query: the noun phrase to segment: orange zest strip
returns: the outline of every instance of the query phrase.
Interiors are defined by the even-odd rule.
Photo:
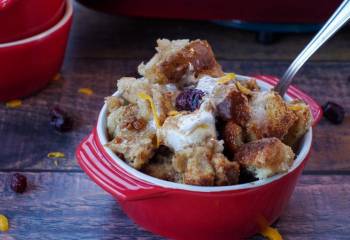
[[[89,96],[93,94],[94,93],[92,89],[88,88],[80,88],[78,91],[79,93],[84,94]]]
[[[47,154],[47,157],[50,158],[64,158],[65,156],[65,154],[61,152],[51,152]]]
[[[249,89],[245,87],[238,81],[237,80],[236,85],[237,89],[244,94],[249,95],[253,94],[251,93],[253,92]]]
[[[275,228],[270,227],[267,221],[263,216],[259,216],[258,218],[258,222],[257,222],[260,228],[260,234],[269,239],[270,240],[283,240],[282,236],[281,235],[277,229]]]
[[[0,215],[0,232],[5,232],[9,230],[9,223],[7,217],[1,214]]]
[[[154,101],[153,101],[152,97],[151,97],[147,94],[143,92],[139,93],[138,92],[138,97],[143,100],[148,101],[151,107],[152,112],[155,123],[157,128],[160,128],[161,127],[157,111],[155,107]]]
[[[262,235],[270,240],[283,240],[283,239],[278,230],[274,228],[270,227],[266,227],[263,231],[260,232],[261,234]]]
[[[224,76],[218,79],[217,82],[219,84],[224,84],[230,82],[232,80],[236,79],[236,74],[234,73],[229,73]]]
[[[12,99],[14,100],[9,100],[11,101],[6,102],[6,107],[9,108],[18,108],[22,106],[22,101],[19,99]]]

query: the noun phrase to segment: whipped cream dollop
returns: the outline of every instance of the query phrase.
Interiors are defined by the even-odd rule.
[[[233,78],[230,82],[224,84],[220,83],[220,78],[216,78],[209,76],[205,75],[199,79],[196,87],[195,88],[204,92],[205,93],[207,98],[211,99],[215,106],[216,105],[223,101],[228,94],[231,90],[236,88]]]
[[[218,78],[214,78],[206,75],[199,79],[197,84],[196,89],[200,90],[209,95],[212,95],[214,90],[218,85]]]
[[[157,136],[161,143],[169,147],[175,151],[178,151],[190,146],[203,144],[209,139],[216,139],[215,118],[212,109],[212,103],[209,101],[205,101],[198,110],[191,113],[181,113],[175,116],[168,117],[165,121],[161,128],[157,132]]]

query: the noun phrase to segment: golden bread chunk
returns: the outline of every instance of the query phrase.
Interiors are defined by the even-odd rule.
[[[164,146],[160,146],[157,150],[155,155],[149,162],[149,164],[145,165],[142,171],[147,174],[157,178],[169,181],[177,182],[179,179],[179,175],[175,170],[172,164],[172,160],[173,152],[170,151],[170,149]]]
[[[152,110],[149,102],[144,99],[140,99],[140,93],[151,97],[153,101],[160,123],[164,121],[167,116],[167,113],[175,109],[174,104],[178,91],[175,85],[167,84],[169,85],[163,85],[151,83],[148,79],[143,78],[135,79],[137,78],[124,77],[119,80],[117,86],[118,86],[118,90],[117,94],[124,99],[130,103],[137,104],[140,110],[140,115],[147,120],[150,120],[152,117]]]
[[[222,133],[223,138],[224,142],[225,149],[226,149],[232,154],[234,154],[238,149],[238,148],[244,144],[244,138],[243,129],[237,124],[233,121],[232,120],[226,123]]]
[[[215,171],[212,166],[210,162],[212,155],[212,150],[206,147],[199,146],[191,148],[190,147],[180,151],[176,152],[172,160],[173,164],[175,170],[180,173],[182,177],[179,181],[182,183],[193,185],[212,186],[215,182]]]
[[[216,77],[224,75],[220,65],[216,61],[215,57],[211,48],[207,41],[197,40],[189,42],[188,40],[182,40],[170,41],[166,39],[156,41],[158,45],[157,50],[157,54],[146,64],[141,64],[138,69],[140,74],[153,82],[160,83],[181,83],[181,85],[187,85],[193,83],[194,79],[200,74],[205,74]]]
[[[300,100],[295,100],[290,103],[288,103],[288,106],[290,110],[292,110],[297,117],[297,119],[293,125],[292,125],[287,134],[284,138],[283,140],[287,145],[292,146],[302,137],[311,126],[313,119],[312,114],[308,105],[302,101]]]
[[[215,185],[219,186],[232,185],[237,184],[239,179],[240,169],[240,167],[238,163],[234,161],[230,161],[221,153],[216,153],[211,160],[211,163],[215,171]]]
[[[151,90],[152,85],[148,79],[143,78],[135,79],[137,78],[128,77],[124,77],[120,79],[119,79],[117,83],[118,90],[117,94],[124,99],[130,103],[136,104],[139,98],[138,93],[142,92],[146,94],[151,95]]]
[[[249,104],[247,96],[239,91],[235,90],[232,90],[222,102],[217,105],[217,113],[220,118],[225,121],[233,120],[233,121],[241,126],[245,126],[248,121],[250,118],[251,112],[251,108]]]
[[[124,160],[130,165],[139,170],[153,155],[156,147],[154,143],[155,134],[155,130],[150,127],[147,121],[140,117],[137,105],[129,104],[118,108],[110,113],[107,118],[107,128],[109,136],[112,139],[107,145],[111,150],[117,154],[120,158]]]
[[[264,138],[275,137],[281,139],[287,134],[290,127],[294,124],[297,119],[296,115],[289,109],[287,105],[284,101],[279,94],[273,91],[269,91],[263,92],[254,93],[252,97],[250,102],[251,112],[250,118],[246,126],[247,135],[249,140],[255,140]]]
[[[107,112],[108,114],[122,106],[126,104],[125,103],[124,99],[120,98],[116,96],[110,96],[105,98],[105,102],[107,106]]]
[[[283,143],[277,138],[266,138],[250,142],[243,145],[239,148],[235,155],[234,160],[240,163],[243,168],[254,175],[257,179],[264,179],[268,177],[272,176],[276,174],[286,172],[292,165],[295,156],[291,148]]]

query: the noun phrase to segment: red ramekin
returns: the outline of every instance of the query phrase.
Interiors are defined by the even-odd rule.
[[[0,44],[0,101],[4,101],[29,95],[30,94],[44,87],[54,76],[59,70],[62,64],[72,21],[73,12],[73,8],[71,0],[66,0],[65,8],[65,12],[61,19],[53,26],[47,30],[31,37],[8,43]]]
[[[244,239],[257,233],[262,219],[264,219],[270,224],[278,218],[286,207],[295,187],[297,181],[308,159],[312,140],[312,128],[306,133],[301,142],[300,150],[290,170],[286,173],[277,175],[267,179],[239,185],[214,187],[193,186],[165,181],[144,174],[129,166],[115,155],[112,151],[103,145],[107,142],[106,133],[106,106],[104,106],[100,113],[97,126],[90,135],[86,137],[78,147],[76,153],[77,161],[92,180],[118,200],[120,205],[128,216],[136,223],[150,231],[163,236],[176,239]],[[285,100],[302,99],[310,105],[314,119],[314,125],[321,117],[322,111],[319,105],[310,97],[291,85]],[[256,76],[258,84],[264,89],[269,88],[277,82],[277,78],[269,76]],[[244,80],[248,77],[238,76]]]
[[[23,38],[27,38],[38,33],[42,32],[56,24],[62,17],[65,11],[65,0],[0,0],[0,43],[10,42],[19,40]]]

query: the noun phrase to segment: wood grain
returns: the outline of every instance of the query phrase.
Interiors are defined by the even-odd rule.
[[[138,60],[130,60],[74,58],[67,58],[62,73],[63,79],[56,81],[52,81],[48,87],[36,95],[23,100],[23,106],[18,109],[7,109],[4,105],[0,105],[0,136],[7,136],[2,141],[2,150],[0,154],[0,170],[9,170],[13,169],[30,170],[80,170],[75,161],[74,153],[77,145],[94,127],[98,113],[103,103],[104,97],[113,93],[116,89],[116,81],[122,76],[136,76],[135,70],[139,62]],[[345,107],[346,111],[350,113],[350,83],[346,80],[350,73],[350,63],[342,62],[314,62],[306,65],[294,81],[296,85],[316,99],[320,104],[329,100],[337,102]],[[350,118],[347,114],[344,124],[335,126],[323,120],[315,130],[314,147],[312,158],[307,166],[307,170],[313,171],[350,171]],[[261,61],[240,61],[221,61],[225,70],[245,74],[264,74],[281,75],[288,65],[286,62]],[[49,125],[49,119],[48,112],[54,105],[58,105],[74,116],[75,124],[72,132],[62,134],[54,131]],[[60,151],[66,153],[66,158],[55,161],[46,157],[47,152]],[[78,93],[78,89],[82,87],[88,87],[94,90],[94,94],[90,97]]]
[[[12,192],[7,185],[11,173],[0,173],[0,213],[4,214],[9,217],[11,227],[9,233],[0,235],[0,239],[116,239],[158,239],[158,237],[137,227],[122,211],[113,198],[88,179],[83,173],[26,173],[29,181],[29,188],[27,192],[21,195]],[[278,222],[277,227],[286,239],[348,239],[350,232],[350,185],[350,176],[302,176],[294,194],[287,209]]]
[[[76,3],[75,8],[76,12],[74,22],[68,54],[69,56],[78,57],[138,59],[144,59],[153,55],[155,44],[155,40],[159,38],[180,39],[186,38],[193,39],[201,38],[206,39],[211,43],[218,58],[230,60],[235,59],[242,59],[249,60],[253,59],[288,60],[293,59],[312,38],[315,33],[293,34],[283,34],[279,36],[279,40],[275,44],[267,45],[257,44],[255,37],[255,33],[247,31],[223,27],[208,21],[195,21],[175,20],[132,18],[108,15],[90,10]],[[318,60],[338,60],[348,61],[350,54],[350,28],[345,28],[332,39],[315,55],[313,59]]]
[[[10,226],[10,231],[6,234],[0,234],[0,239],[4,239],[3,237],[10,239],[87,239],[145,239],[155,238],[151,234],[141,229],[132,223],[120,209],[115,200],[104,192],[87,178],[83,173],[26,173],[29,184],[28,191],[23,194],[16,194],[9,189],[7,183],[10,178],[10,174],[0,174],[0,213],[4,214],[9,218]]]

